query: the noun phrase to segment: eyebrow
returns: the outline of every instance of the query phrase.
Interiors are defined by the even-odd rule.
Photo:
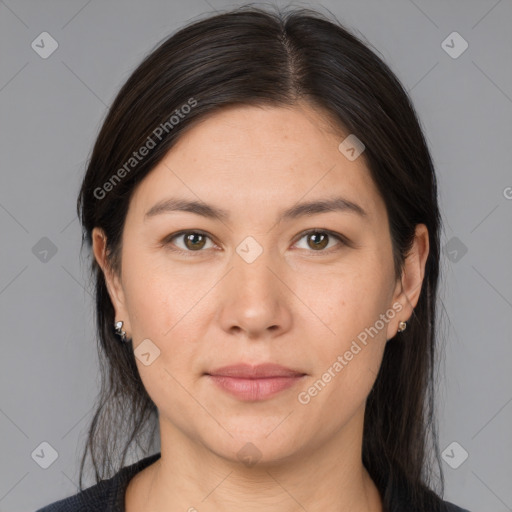
[[[342,197],[335,197],[300,203],[280,212],[277,221],[290,220],[304,216],[327,212],[343,212],[356,214],[364,219],[368,218],[368,214],[360,205]],[[182,211],[194,213],[203,217],[221,221],[229,221],[230,215],[228,211],[219,207],[207,204],[203,202],[187,200],[176,198],[168,198],[158,202],[147,211],[144,216],[144,220],[154,217],[161,214]]]

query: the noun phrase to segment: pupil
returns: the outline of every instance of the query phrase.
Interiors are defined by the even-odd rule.
[[[199,245],[193,242],[194,237],[203,237],[203,235],[197,233],[193,233],[186,236],[187,247],[192,248],[201,248],[202,246],[200,241]],[[192,242],[191,247],[189,247],[189,242]]]
[[[313,241],[314,244],[318,244],[318,237],[323,237],[323,240],[321,241],[320,242],[321,245],[315,245],[314,249],[315,248],[319,248],[317,247],[324,248],[326,245],[327,236],[325,234],[319,233],[313,233],[309,235]]]

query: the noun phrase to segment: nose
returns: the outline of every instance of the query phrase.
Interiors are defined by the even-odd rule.
[[[277,262],[265,250],[256,260],[249,263],[235,253],[233,260],[233,268],[223,280],[220,299],[221,305],[220,317],[221,327],[230,334],[234,334],[252,339],[277,337],[291,328],[292,322],[291,306],[293,295],[286,283],[286,276]]]

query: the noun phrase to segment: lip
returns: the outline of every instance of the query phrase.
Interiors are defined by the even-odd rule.
[[[251,401],[255,401],[267,399],[297,384],[306,374],[283,366],[271,363],[267,363],[257,365],[241,364],[222,367],[207,373],[205,375],[222,390],[242,400]]]
[[[241,378],[246,379],[253,379],[279,377],[294,377],[306,375],[305,373],[272,363],[267,363],[255,365],[241,363],[241,364],[226,366],[222,367],[207,373],[207,375]]]

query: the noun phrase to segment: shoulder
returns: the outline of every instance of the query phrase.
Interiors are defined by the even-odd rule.
[[[469,510],[465,509],[462,508],[452,503],[445,501],[443,503],[444,507],[444,511],[442,512],[470,512]]]
[[[97,512],[124,512],[124,502],[125,492],[129,482],[137,473],[154,462],[160,457],[160,452],[151,456],[145,458],[129,466],[124,467],[111,478],[103,480],[92,486],[72,496],[56,501],[35,511],[37,512],[88,512],[93,509]]]
[[[109,479],[104,481],[74,495],[54,502],[36,511],[37,512],[85,512],[93,508],[99,512],[105,510],[108,502],[110,493],[112,486]]]
[[[413,510],[427,512],[471,512],[468,510],[460,507],[448,501],[444,501],[441,496],[425,485],[414,485],[404,476],[399,476],[395,475],[395,480],[391,484],[389,480],[385,494],[388,498],[390,512],[407,512]]]

